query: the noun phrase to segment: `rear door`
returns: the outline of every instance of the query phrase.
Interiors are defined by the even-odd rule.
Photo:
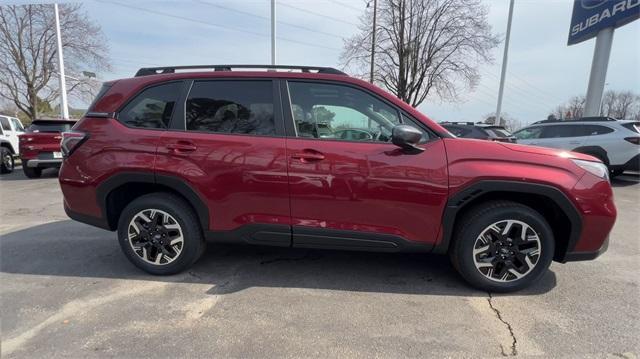
[[[273,89],[278,87],[276,81],[269,79],[225,79],[203,80],[190,81],[189,90],[184,99],[183,114],[176,116],[176,120],[162,138],[156,163],[156,176],[176,176],[195,190],[208,208],[209,220],[209,235],[222,239],[228,237],[232,239],[240,237],[248,242],[290,246],[290,214],[284,133],[279,96]]]
[[[400,123],[418,125],[391,105],[372,94],[351,86],[329,83],[289,81],[282,94],[286,104],[285,116],[288,133],[287,148],[294,247],[395,250],[402,246],[421,245],[429,248],[436,240],[441,221],[441,212],[446,198],[448,185],[444,145],[441,139],[429,136],[424,128],[423,152],[409,154],[390,143],[392,127]]]
[[[3,136],[11,145],[16,153],[18,150],[18,135],[16,131],[12,128],[11,123],[9,118],[4,116],[0,116],[0,125],[2,129]]]

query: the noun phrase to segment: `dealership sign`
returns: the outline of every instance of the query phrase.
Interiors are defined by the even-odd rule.
[[[640,16],[640,0],[575,0],[574,4],[568,41],[568,45],[576,44],[596,36],[599,31],[609,27],[616,28],[639,18]]]

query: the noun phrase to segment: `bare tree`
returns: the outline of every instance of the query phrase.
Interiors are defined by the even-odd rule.
[[[633,118],[640,110],[640,96],[637,95],[630,91],[619,91],[610,90],[604,93],[601,111],[601,115],[619,119]]]
[[[493,35],[487,20],[488,9],[478,0],[379,0],[379,4],[375,46],[374,81],[383,85],[401,99],[415,107],[422,103],[434,91],[442,100],[456,100],[461,89],[466,88],[473,89],[476,85],[479,77],[478,66],[483,63],[492,62],[491,52],[500,42],[497,36]],[[341,57],[343,67],[360,78],[368,78],[367,70],[370,66],[372,26],[370,13],[366,13],[361,19],[360,32],[347,40]]]
[[[40,5],[6,6],[0,7],[0,96],[10,101],[30,118],[35,119],[38,115],[38,109],[41,103],[49,103],[59,96],[59,89],[57,81],[57,51],[53,5],[41,4]],[[93,24],[82,10],[81,4],[60,6],[60,21],[66,70],[68,74],[76,74],[83,70],[99,71],[109,69],[106,41],[99,26]],[[68,80],[67,89],[73,97],[84,99],[96,84],[89,79],[76,77]]]
[[[585,96],[573,96],[569,101],[566,106],[567,113],[565,115],[566,118],[571,118],[575,119],[583,117],[584,109],[586,100]]]
[[[496,123],[495,118],[496,120],[495,113],[490,113],[484,116],[484,123],[489,124],[502,126],[511,132],[514,132],[522,128],[522,122],[506,113],[501,113],[501,114],[499,123]]]

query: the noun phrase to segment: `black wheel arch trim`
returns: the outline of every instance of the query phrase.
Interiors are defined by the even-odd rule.
[[[454,231],[454,225],[456,220],[457,214],[476,198],[481,195],[483,195],[493,192],[506,192],[523,193],[541,195],[550,199],[562,210],[569,219],[571,226],[571,232],[567,247],[558,260],[564,263],[566,254],[572,251],[581,235],[582,229],[582,219],[576,207],[562,191],[552,186],[542,184],[513,181],[495,180],[483,180],[474,183],[461,190],[449,199],[444,210],[442,224],[443,235],[441,240],[434,248],[433,252],[443,254],[448,252]]]
[[[605,165],[609,166],[610,162],[607,151],[603,148],[599,146],[579,146],[581,147],[574,148],[571,152],[576,152],[593,156],[601,160]]]
[[[131,183],[146,183],[154,185],[162,185],[170,188],[184,197],[195,210],[203,230],[209,229],[209,211],[203,200],[201,195],[191,186],[179,178],[174,176],[154,173],[138,172],[120,172],[109,177],[98,186],[96,192],[97,201],[102,213],[102,217],[107,224],[107,229],[114,231],[117,227],[117,223],[109,223],[108,210],[108,197],[113,190],[123,185]]]

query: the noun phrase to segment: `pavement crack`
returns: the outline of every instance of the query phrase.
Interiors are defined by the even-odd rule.
[[[501,352],[502,356],[517,356],[517,339],[515,335],[512,327],[510,323],[503,319],[501,311],[495,307],[492,300],[493,299],[492,295],[489,291],[487,300],[490,307],[496,315],[499,320],[504,324],[505,324],[507,328],[512,339],[512,343],[510,348],[510,352],[507,352],[502,344],[500,344]]]

